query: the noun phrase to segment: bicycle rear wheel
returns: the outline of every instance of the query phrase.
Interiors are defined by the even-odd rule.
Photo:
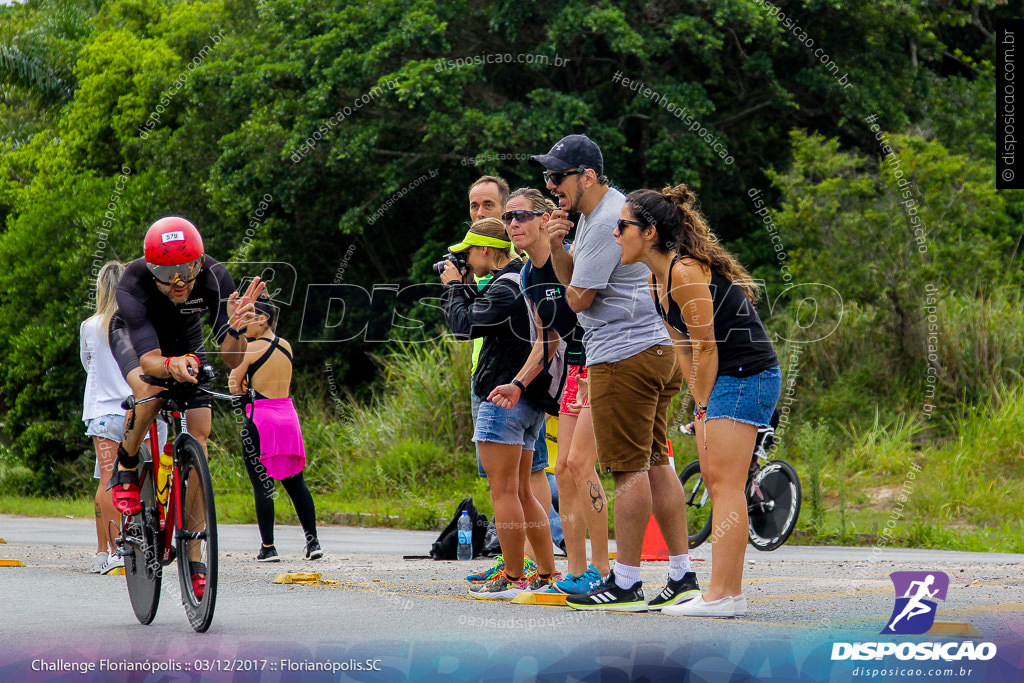
[[[179,465],[180,479],[179,486],[182,515],[182,528],[176,530],[176,545],[182,601],[191,627],[198,632],[206,632],[212,621],[216,598],[218,569],[216,515],[211,478],[204,451],[194,437],[184,434],[178,437],[174,447]]]
[[[138,621],[143,624],[150,624],[155,617],[159,603],[162,575],[160,559],[162,552],[162,536],[160,532],[159,513],[155,491],[152,462],[141,462],[139,467],[142,513],[123,520],[122,533],[125,573],[129,598]],[[140,460],[145,460],[144,445],[140,450]]]
[[[686,466],[680,474],[679,478],[684,490],[689,539],[688,544],[690,549],[696,548],[704,542],[711,533],[712,525],[712,506],[709,493],[701,475],[699,461],[693,461]]]
[[[757,550],[768,551],[776,549],[786,541],[794,529],[798,519],[802,498],[800,483],[796,471],[787,461],[775,460],[768,463],[758,471],[752,479],[748,491],[749,537],[751,543]]]

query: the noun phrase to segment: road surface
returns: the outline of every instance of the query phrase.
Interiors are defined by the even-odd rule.
[[[703,674],[690,680],[727,680],[732,672],[745,671],[768,680],[859,680],[848,671],[860,662],[831,662],[830,651],[834,642],[878,641],[895,602],[890,572],[936,570],[950,574],[949,594],[937,607],[937,621],[971,625],[981,637],[954,640],[999,643],[1013,674],[1024,671],[1016,645],[1024,645],[1024,555],[897,549],[786,546],[767,554],[748,548],[744,590],[750,606],[747,617],[730,620],[672,618],[655,614],[580,613],[566,608],[488,603],[468,598],[464,575],[490,565],[490,560],[442,562],[403,559],[403,555],[425,555],[436,533],[324,526],[320,534],[326,557],[312,563],[302,558],[302,534],[299,528],[278,526],[276,536],[282,563],[261,565],[253,560],[259,537],[254,525],[220,525],[221,583],[213,626],[207,634],[192,633],[181,607],[174,567],[165,580],[160,610],[152,626],[138,625],[130,608],[123,577],[87,574],[94,547],[94,525],[90,519],[40,519],[0,515],[0,559],[21,559],[25,567],[0,567],[0,680],[142,680],[140,670],[170,668],[182,680],[516,680],[575,680],[600,667],[608,681],[680,676],[684,668]],[[278,573],[315,571],[336,584],[296,586],[272,583]],[[644,563],[642,577],[650,599],[663,586],[668,563]],[[977,672],[947,680],[1000,680],[994,663],[972,663]],[[712,561],[702,547],[694,553],[697,576],[706,585]]]

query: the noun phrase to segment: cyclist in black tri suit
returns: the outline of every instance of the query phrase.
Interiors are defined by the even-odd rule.
[[[213,332],[225,363],[232,368],[242,362],[247,344],[242,332],[255,318],[253,302],[266,286],[256,278],[241,297],[230,274],[222,264],[205,256],[202,238],[193,224],[184,218],[172,216],[160,219],[149,228],[145,240],[145,256],[130,263],[120,281],[116,294],[119,310],[112,318],[109,329],[110,348],[137,401],[157,394],[163,389],[142,382],[141,375],[175,379],[180,382],[196,383],[195,374],[206,359],[201,322],[202,312],[210,312]],[[141,509],[138,473],[138,450],[164,401],[153,401],[136,406],[127,416],[124,438],[118,449],[118,465],[110,480],[115,507],[124,515],[138,514]],[[205,395],[192,400],[186,411],[190,434],[196,437],[205,450],[212,420],[211,399]]]

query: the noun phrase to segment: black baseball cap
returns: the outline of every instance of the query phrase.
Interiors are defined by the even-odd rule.
[[[584,134],[574,134],[565,137],[555,144],[547,154],[530,156],[530,162],[549,170],[561,170],[578,167],[593,168],[599,175],[603,174],[603,157],[599,146]]]

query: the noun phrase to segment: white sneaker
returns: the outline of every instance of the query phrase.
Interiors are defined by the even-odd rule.
[[[672,616],[684,616],[730,618],[736,616],[734,598],[729,596],[710,602],[705,602],[702,595],[686,602],[662,608],[661,613]]]
[[[747,600],[745,595],[741,594],[737,596],[733,596],[735,616],[745,616],[747,612]]]
[[[110,573],[113,570],[117,568],[124,568],[124,558],[116,553],[108,558],[107,562],[103,566],[100,573],[105,575]]]
[[[99,552],[95,554],[91,567],[90,566],[89,573],[99,574],[106,563],[108,558],[108,552]]]

